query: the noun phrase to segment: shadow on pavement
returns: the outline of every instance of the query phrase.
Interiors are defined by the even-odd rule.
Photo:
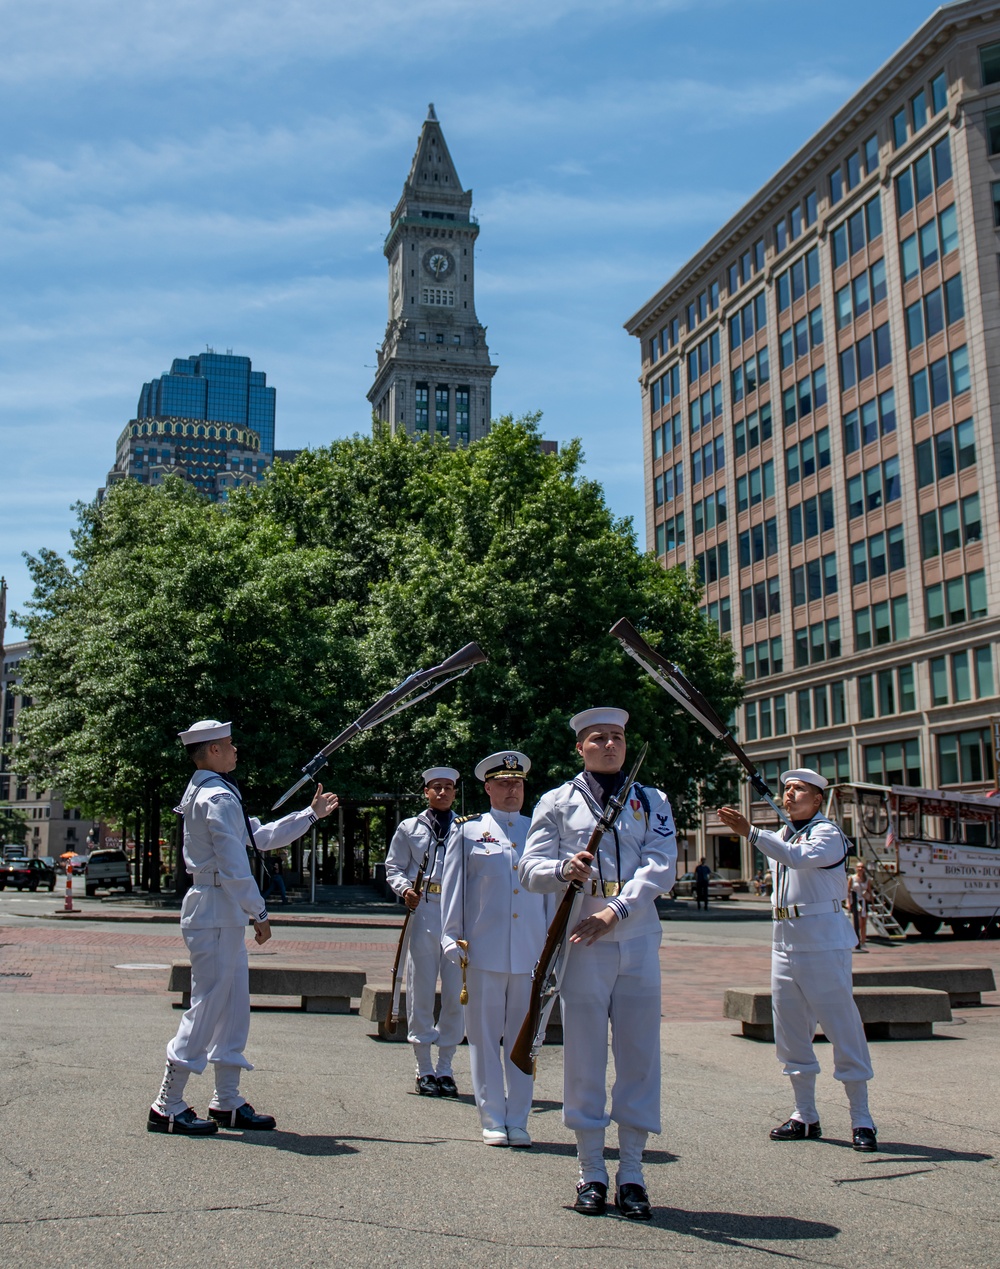
[[[995,1156],[987,1153],[958,1151],[928,1146],[894,1142],[880,1143],[876,1155],[886,1156],[896,1163],[984,1162],[993,1160]],[[844,1148],[853,1148],[851,1141],[823,1136],[822,1143]],[[871,1162],[879,1162],[877,1157]]]
[[[685,1211],[681,1209],[654,1208],[653,1224],[657,1227],[728,1246],[748,1246],[743,1240],[750,1239],[767,1242],[830,1239],[837,1237],[841,1232],[839,1228],[827,1223],[780,1216],[763,1216],[724,1212]]]

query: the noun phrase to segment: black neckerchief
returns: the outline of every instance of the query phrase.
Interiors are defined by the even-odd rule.
[[[606,810],[609,800],[620,791],[624,783],[625,777],[621,771],[613,773],[600,773],[584,769],[573,782],[586,793],[598,807],[598,819],[600,812]],[[616,879],[621,883],[620,839],[615,825],[611,829],[615,844],[616,868]],[[602,886],[604,882],[600,844],[596,852],[596,861]]]
[[[431,836],[431,848],[428,867],[425,874],[427,880],[434,876],[438,851],[444,847],[453,818],[452,810],[442,811],[435,808],[428,807],[416,818],[428,828]],[[425,885],[424,890],[424,896],[426,899],[427,890]]]

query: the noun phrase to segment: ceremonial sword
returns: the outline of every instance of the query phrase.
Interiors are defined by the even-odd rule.
[[[416,672],[383,696],[322,749],[302,768],[303,776],[279,798],[272,809],[277,809],[312,779],[325,765],[330,755],[355,736],[376,726],[428,697],[448,684],[463,676],[476,665],[487,661],[487,657],[475,642],[470,642],[439,665]],[[414,696],[425,684],[434,684],[426,690]]]
[[[792,827],[788,816],[775,800],[767,784],[749,757],[733,736],[711,704],[697,688],[692,685],[677,666],[652,649],[627,619],[619,619],[608,632],[617,639],[626,653],[636,661],[664,690],[686,710],[712,735],[724,744],[744,770],[744,776],[756,794],[768,804],[785,825]]]

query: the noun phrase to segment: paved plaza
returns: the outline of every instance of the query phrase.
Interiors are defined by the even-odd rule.
[[[85,912],[115,920],[49,921],[54,896],[2,896],[0,918],[0,1259],[23,1266],[264,1266],[272,1265],[546,1266],[763,1265],[782,1260],[821,1265],[983,1266],[1000,1263],[998,1057],[1000,995],[987,995],[981,1008],[958,1009],[932,1041],[874,1043],[872,1099],[883,1149],[873,1156],[853,1152],[845,1100],[825,1069],[818,1086],[824,1137],[820,1142],[772,1144],[766,1131],[791,1109],[771,1046],[740,1039],[720,1014],[724,987],[767,982],[769,927],[765,909],[745,900],[702,915],[678,903],[663,923],[663,1135],[653,1143],[647,1177],[656,1214],[651,1226],[570,1212],[575,1172],[572,1138],[560,1121],[561,1049],[543,1051],[530,1127],[536,1146],[528,1153],[484,1149],[468,1086],[468,1055],[461,1050],[455,1074],[466,1095],[456,1102],[416,1098],[408,1047],[378,1041],[358,1015],[307,1015],[277,1000],[255,1007],[248,1053],[257,1066],[243,1087],[256,1108],[277,1115],[279,1130],[269,1134],[221,1133],[204,1141],[147,1134],[144,1116],[162,1074],[163,1048],[179,1017],[165,989],[169,961],[185,953],[172,913],[136,921],[127,906],[78,901]],[[370,914],[324,920],[294,909],[258,956],[363,968],[371,981],[388,981],[398,915],[373,905]],[[940,939],[872,949],[863,966],[959,962],[991,965],[1000,975],[1000,942]],[[203,1113],[212,1089],[207,1075],[189,1084],[190,1098]]]

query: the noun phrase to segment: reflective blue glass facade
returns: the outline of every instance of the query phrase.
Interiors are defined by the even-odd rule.
[[[261,453],[269,458],[273,455],[275,439],[275,388],[267,386],[265,373],[252,370],[250,358],[209,352],[173,360],[170,372],[143,385],[137,408],[136,419],[179,418],[249,427],[259,435]]]

